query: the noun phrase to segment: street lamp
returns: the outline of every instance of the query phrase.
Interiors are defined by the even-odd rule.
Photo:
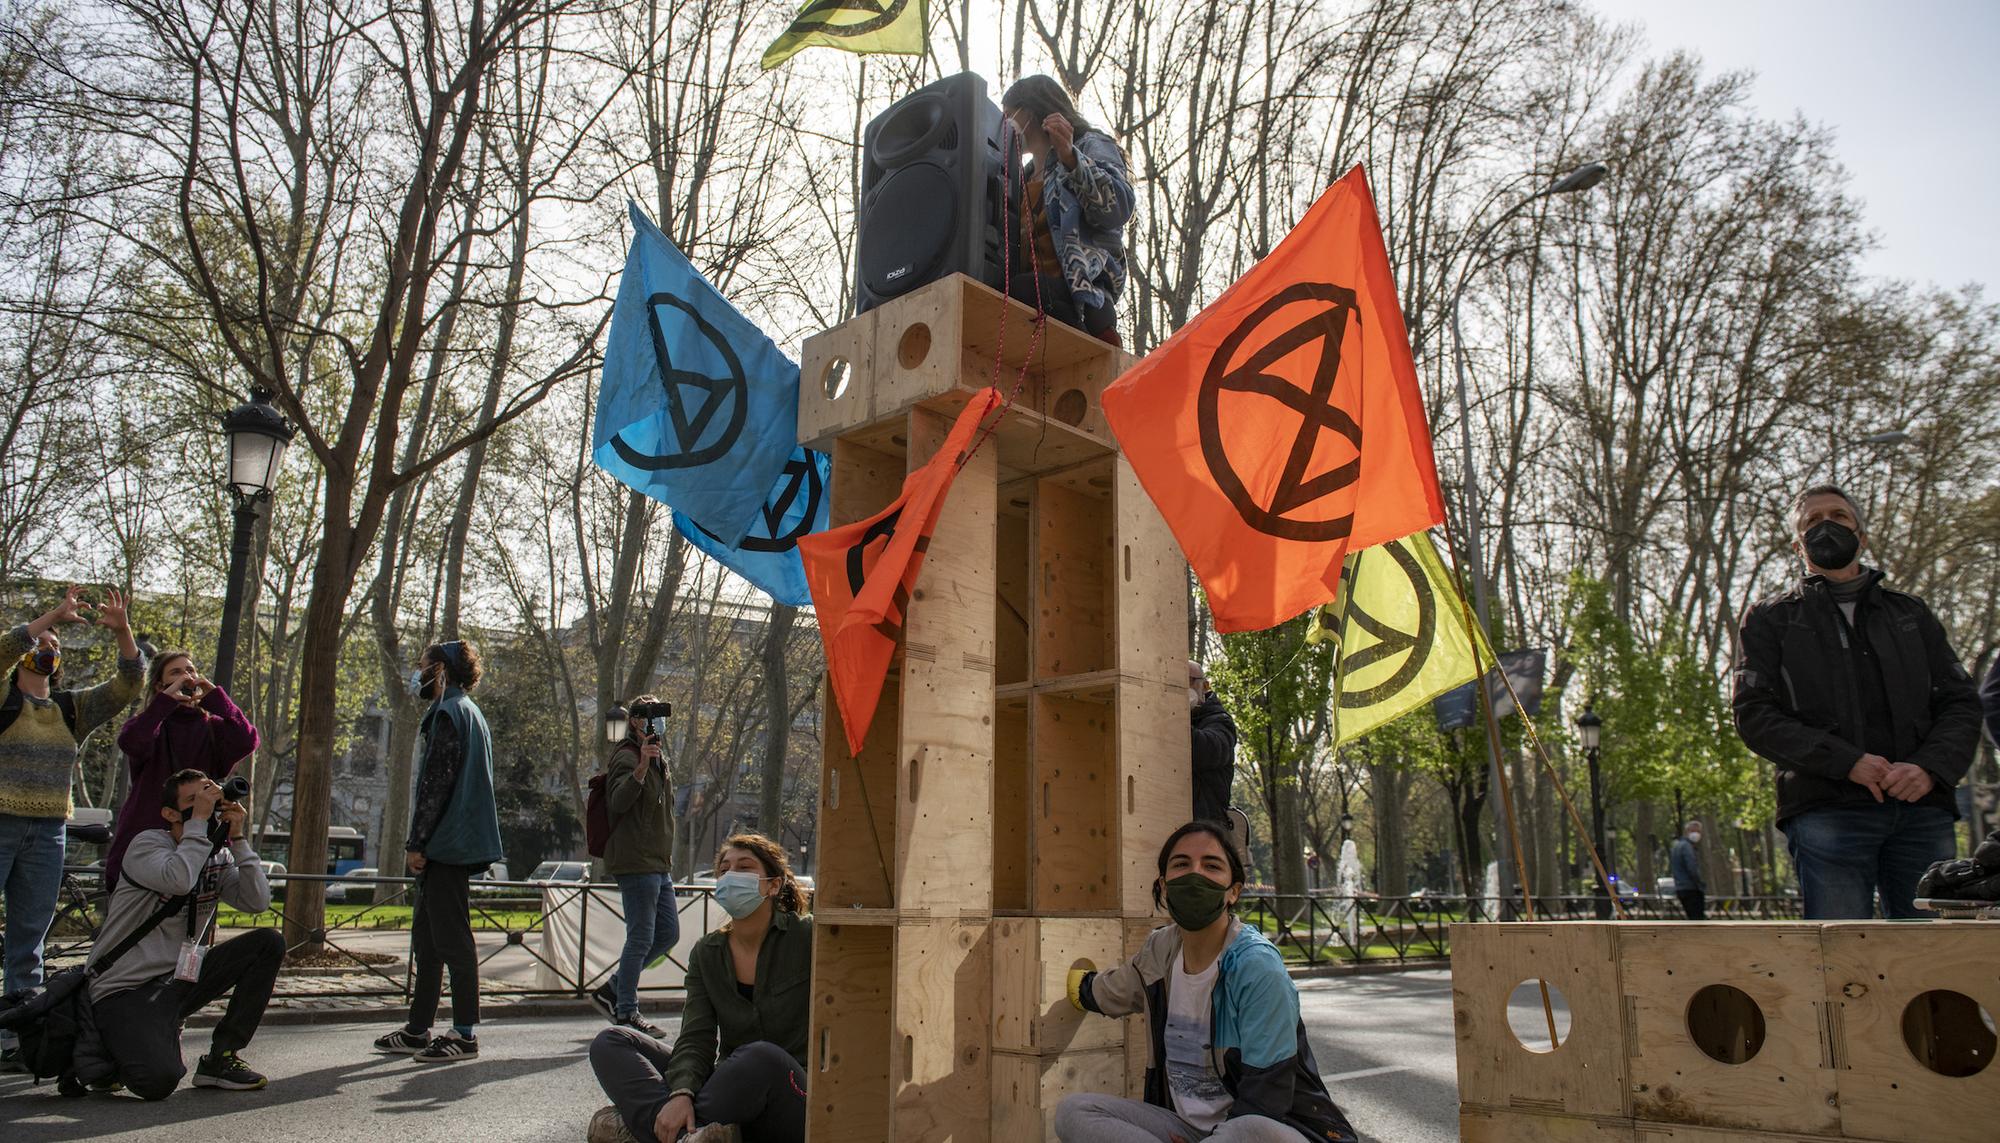
[[[603,722],[606,741],[614,745],[624,741],[629,735],[630,714],[623,704],[615,704],[604,713]]]
[[[227,482],[234,504],[230,562],[212,681],[226,691],[232,682],[238,632],[249,570],[251,542],[260,506],[271,499],[286,449],[296,431],[271,403],[271,393],[259,386],[251,388],[250,399],[222,416],[222,428],[227,437],[229,450]]]
[[[1349,839],[1351,835],[1354,819],[1351,812],[1343,811],[1340,816],[1339,821],[1343,842]]]
[[[1593,841],[1601,861],[1608,862],[1601,795],[1600,770],[1602,719],[1595,713],[1591,702],[1587,699],[1585,709],[1575,722],[1587,759],[1591,801]],[[1609,888],[1601,878],[1598,882],[1599,894],[1596,909],[1598,919],[1602,920],[1611,918],[1611,902],[1608,896]]]
[[[1451,297],[1450,318],[1461,436],[1463,483],[1463,512],[1476,615],[1482,634],[1490,629],[1490,611],[1483,555],[1476,467],[1473,462],[1468,386],[1459,308],[1466,288],[1479,271],[1504,255],[1492,254],[1470,267],[1460,279]],[[1521,199],[1481,230],[1469,247],[1476,256],[1502,224],[1533,203],[1545,197],[1587,191],[1607,177],[1607,165],[1593,160],[1568,172],[1540,190]],[[1498,802],[1494,805],[1495,852],[1502,902],[1511,902],[1513,894],[1511,842]],[[1498,724],[1489,702],[1480,702],[1486,723],[1489,752],[1489,788],[1497,794],[1504,780]],[[1503,917],[1512,907],[1503,903]]]

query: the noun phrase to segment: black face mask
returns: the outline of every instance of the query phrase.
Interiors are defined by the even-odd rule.
[[[1860,538],[1855,531],[1836,521],[1823,519],[1804,534],[1804,543],[1806,554],[1814,567],[1824,571],[1842,570],[1852,564],[1858,556]]]

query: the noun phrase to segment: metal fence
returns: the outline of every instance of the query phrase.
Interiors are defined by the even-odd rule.
[[[1237,907],[1238,915],[1274,941],[1289,962],[1311,965],[1411,962],[1449,957],[1449,925],[1459,922],[1519,919],[1520,907],[1511,901],[1503,919],[1502,902],[1491,898],[1346,896],[1317,893],[1281,896],[1269,893],[1244,894]],[[1706,901],[1708,920],[1781,920],[1802,918],[1801,901],[1791,897],[1711,897]],[[1600,919],[1600,907],[1609,905],[1596,896],[1535,897],[1534,919],[1557,922]],[[1627,918],[1638,920],[1685,920],[1678,900],[1659,897],[1621,897]]]
[[[607,981],[616,964],[591,955],[590,927],[611,922],[623,930],[623,900],[616,884],[474,880],[470,900],[483,996],[583,997]],[[287,950],[294,957],[317,943],[321,955],[305,965],[293,964],[280,974],[275,998],[409,998],[413,984],[408,909],[412,908],[416,881],[408,877],[289,874],[271,876],[273,899],[269,909],[257,914],[225,913],[218,922],[224,930],[254,927],[284,928],[289,919],[285,888],[307,882],[324,883],[352,900],[327,901],[322,927],[307,932]],[[66,868],[58,913],[50,928],[44,959],[51,968],[83,963],[102,924],[105,898],[99,869]],[[682,935],[666,959],[684,975],[686,950],[713,928],[712,890],[704,885],[675,887]],[[579,921],[574,934],[551,940],[550,917],[572,911]],[[683,983],[645,985],[642,977],[640,992],[655,995],[681,993]],[[567,954],[554,952],[556,944],[571,946]]]

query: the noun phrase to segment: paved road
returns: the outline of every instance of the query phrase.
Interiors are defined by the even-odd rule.
[[[590,1114],[601,1102],[582,1051],[602,1024],[592,1016],[571,1017],[497,1018],[482,1026],[483,1056],[478,1062],[428,1067],[372,1054],[368,1040],[393,1023],[269,1026],[245,1056],[275,1080],[265,1092],[235,1093],[185,1089],[163,1104],[148,1104],[125,1095],[62,1100],[49,1084],[35,1090],[19,1075],[0,1076],[0,1135],[10,1143],[54,1143],[67,1140],[252,1139],[265,1143],[390,1140],[396,1143],[576,1143]],[[1457,1138],[1449,979],[1442,971],[1301,981],[1302,1004],[1317,1060],[1335,1096],[1368,1140],[1382,1143],[1446,1143]],[[188,1033],[189,1061],[205,1047],[200,1031]]]

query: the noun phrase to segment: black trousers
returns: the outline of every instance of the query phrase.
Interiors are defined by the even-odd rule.
[[[738,1124],[746,1143],[802,1143],[805,1137],[806,1071],[786,1050],[765,1040],[743,1045],[718,1064],[693,1101],[696,1124]],[[669,1098],[664,1075],[671,1053],[667,1045],[632,1028],[614,1027],[600,1032],[589,1047],[589,1058],[598,1082],[620,1113],[628,1129],[640,1143],[674,1143],[656,1139],[652,1131],[656,1116]]]
[[[429,861],[417,876],[417,893],[412,920],[415,978],[407,1029],[420,1033],[430,1030],[439,1006],[445,968],[450,968],[452,1023],[469,1027],[479,1022],[478,958],[471,928],[469,882],[473,868]]]
[[[1008,291],[1011,297],[1031,307],[1038,305],[1053,319],[1099,337],[1116,326],[1116,313],[1114,307],[1079,307],[1066,283],[1058,276],[1026,271],[1016,273],[1011,277]]]
[[[281,933],[271,929],[254,929],[218,943],[206,953],[197,982],[179,981],[171,973],[95,1002],[93,1013],[107,1050],[117,1067],[117,1078],[129,1090],[147,1100],[166,1099],[187,1073],[180,1042],[184,1019],[225,992],[231,996],[223,1017],[212,1033],[212,1051],[239,1051],[250,1043],[268,1005],[286,948]]]
[[[1705,892],[1698,890],[1676,890],[1676,896],[1682,905],[1687,919],[1695,921],[1705,920]]]

